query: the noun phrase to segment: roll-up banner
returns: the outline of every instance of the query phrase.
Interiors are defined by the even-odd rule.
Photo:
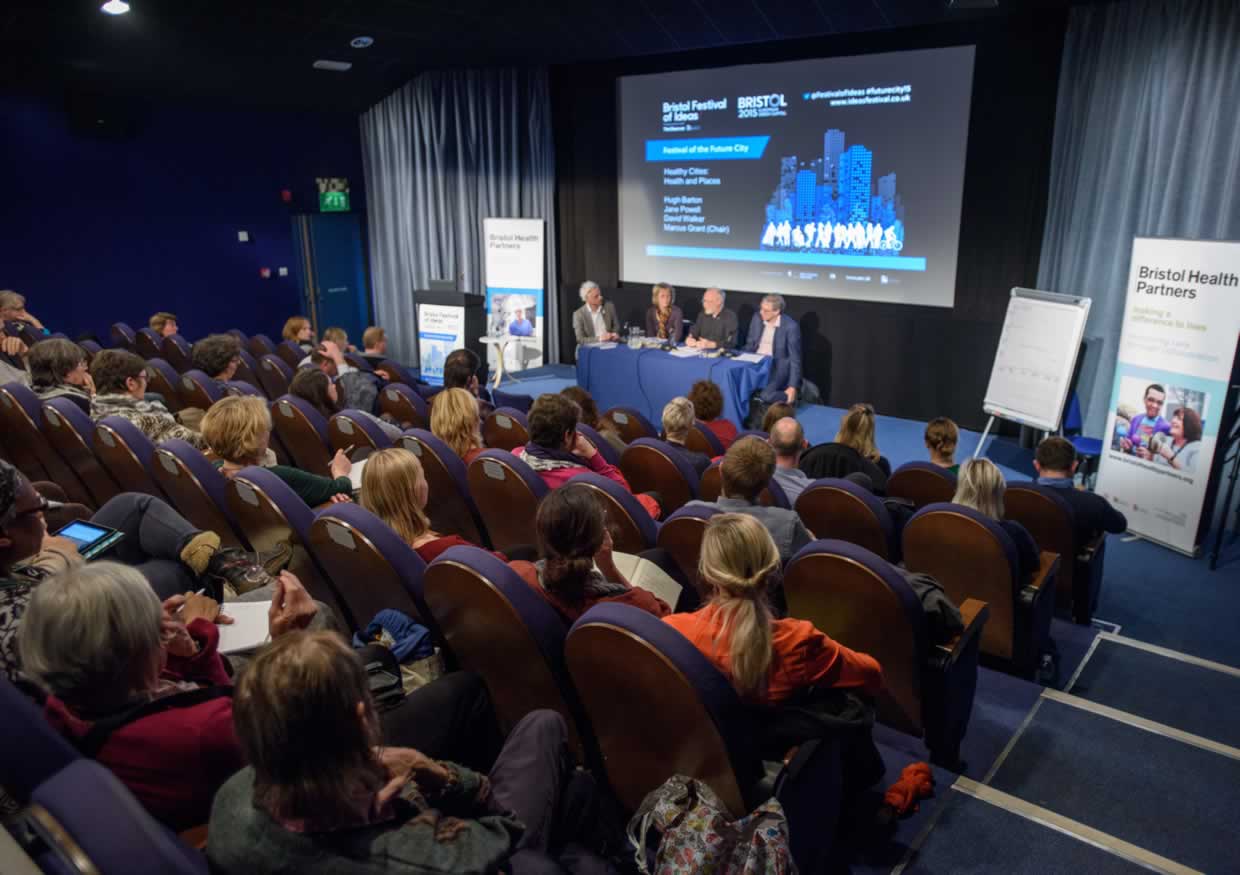
[[[497,348],[503,349],[505,371],[517,371],[541,366],[543,362],[544,339],[545,257],[545,222],[541,219],[487,218],[484,222],[485,254],[485,274],[488,336],[509,338],[511,342],[488,346],[488,363],[493,369],[497,364]]]
[[[1227,397],[1240,328],[1240,242],[1137,237],[1134,241],[1120,345],[1096,490],[1127,516],[1130,531],[1189,555],[1194,555]]]

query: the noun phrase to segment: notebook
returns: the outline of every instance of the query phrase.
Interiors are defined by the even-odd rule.
[[[618,552],[613,552],[613,558],[617,568],[625,577],[632,586],[642,588],[660,598],[674,610],[682,590],[681,585],[671,578],[655,564],[636,555]]]
[[[364,469],[368,459],[364,459],[357,462],[353,462],[349,473],[349,477],[352,483],[354,492],[360,491],[362,487],[362,477]]]
[[[233,624],[217,625],[219,636],[218,652],[226,654],[242,652],[255,649],[268,641],[269,635],[268,613],[270,608],[270,601],[254,602],[234,602],[221,605],[222,612],[234,620]]]

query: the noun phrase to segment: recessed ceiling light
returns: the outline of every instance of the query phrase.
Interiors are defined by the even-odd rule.
[[[101,10],[106,13],[112,15],[120,15],[130,11],[130,4],[124,0],[109,0],[101,6]]]
[[[320,59],[315,61],[312,66],[316,69],[337,72],[344,72],[351,69],[352,64],[348,62],[344,62]]]
[[[350,42],[350,46],[356,49],[368,48],[374,44],[374,38],[369,36],[359,36],[354,38]]]

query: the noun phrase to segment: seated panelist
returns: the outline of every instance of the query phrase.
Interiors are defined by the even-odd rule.
[[[678,344],[682,338],[684,317],[681,308],[675,305],[675,289],[669,283],[658,283],[652,287],[652,302],[646,313],[646,337],[653,338]]]
[[[702,298],[702,310],[691,327],[686,343],[690,347],[705,349],[730,349],[735,346],[738,329],[738,319],[733,311],[724,309],[727,294],[721,289],[716,287],[706,288]]]
[[[760,393],[761,399],[768,403],[779,401],[795,404],[802,383],[802,343],[800,327],[792,318],[785,313],[785,301],[781,295],[767,295],[762,300],[759,313],[752,318],[744,351],[772,357],[773,361],[767,385]]]
[[[580,296],[584,304],[573,313],[573,329],[578,345],[589,343],[619,340],[618,330],[619,325],[614,306],[611,302],[605,302],[599,287],[594,281],[585,281],[580,288]]]

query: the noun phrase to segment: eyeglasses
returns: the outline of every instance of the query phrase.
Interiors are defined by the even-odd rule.
[[[23,510],[17,510],[11,514],[11,521],[13,522],[32,515],[45,512],[50,509],[50,504],[47,498],[38,494],[38,504],[34,507]]]

